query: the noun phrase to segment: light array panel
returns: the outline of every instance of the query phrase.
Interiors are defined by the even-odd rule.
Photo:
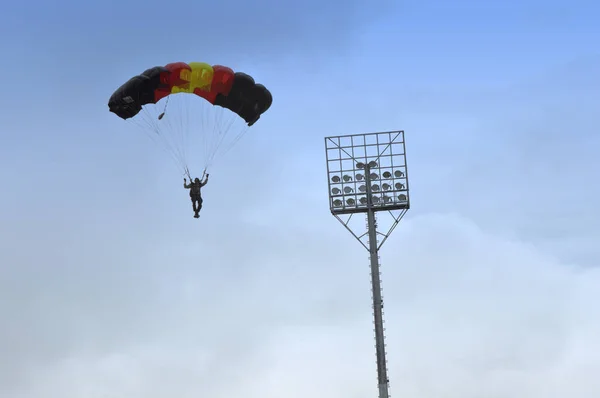
[[[403,130],[390,132],[331,137],[325,139],[326,145],[328,169],[328,181],[331,212],[344,213],[365,212],[369,206],[369,194],[371,199],[371,207],[376,210],[409,209],[409,195]]]

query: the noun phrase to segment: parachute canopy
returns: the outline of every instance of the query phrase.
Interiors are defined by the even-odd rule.
[[[206,171],[218,155],[223,155],[236,144],[250,126],[254,125],[264,112],[268,110],[272,103],[272,95],[265,86],[256,83],[252,77],[245,73],[235,72],[230,67],[199,62],[188,63],[176,62],[161,66],[155,66],[130,79],[115,91],[109,99],[108,106],[110,111],[126,121],[139,127],[172,156],[186,176],[190,176],[189,161],[203,161],[203,166]],[[198,140],[198,146],[194,145],[194,140]]]
[[[272,104],[272,95],[263,84],[256,84],[252,77],[242,72],[235,72],[230,68],[220,65],[210,65],[206,63],[197,62],[189,63],[177,62],[161,66],[156,66],[145,71],[141,74],[130,79],[115,91],[110,98],[108,105],[110,111],[123,119],[132,118],[141,111],[143,105],[156,103],[163,98],[176,93],[185,93],[194,94],[205,99],[211,104],[229,109],[243,119],[251,127]]]

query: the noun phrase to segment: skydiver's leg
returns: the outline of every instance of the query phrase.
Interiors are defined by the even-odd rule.
[[[194,210],[195,214],[194,217],[197,218],[199,217],[199,213],[201,206],[201,199],[199,200],[196,196],[194,199]]]

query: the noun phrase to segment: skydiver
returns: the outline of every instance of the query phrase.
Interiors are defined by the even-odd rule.
[[[207,184],[208,180],[209,174],[206,174],[206,177],[204,181],[202,181],[198,178],[195,178],[195,180],[189,184],[187,184],[187,180],[188,179],[184,178],[184,189],[190,189],[190,197],[193,204],[193,209],[195,214],[193,218],[199,218],[199,212],[202,207],[203,200],[201,196],[201,188]]]

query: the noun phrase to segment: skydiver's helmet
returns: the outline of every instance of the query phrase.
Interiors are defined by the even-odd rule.
[[[199,183],[200,181],[200,179],[199,178],[195,178],[194,181],[195,183]]]

